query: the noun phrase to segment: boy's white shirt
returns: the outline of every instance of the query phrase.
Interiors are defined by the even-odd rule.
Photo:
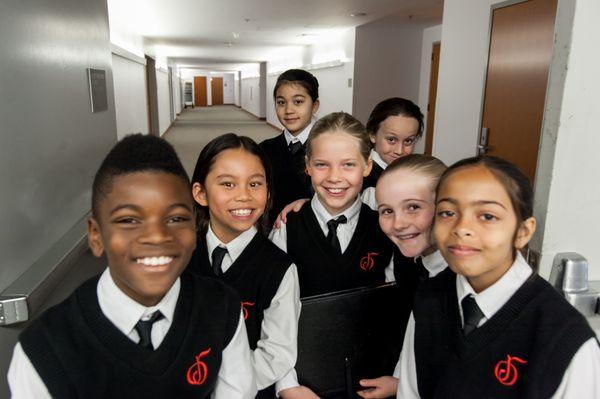
[[[584,399],[600,398],[600,381],[597,377],[600,373],[600,348],[595,338],[590,338],[579,349],[575,354],[564,374],[561,383],[552,398]],[[485,316],[479,324],[480,327],[499,310],[514,294],[529,277],[532,272],[530,267],[520,253],[511,268],[494,284],[477,295],[464,276],[457,275],[456,284],[458,304],[462,321],[462,309],[459,302],[467,295],[473,295]],[[415,321],[411,312],[404,338],[403,349],[393,375],[399,379],[397,397],[406,399],[411,398],[419,398],[414,347]]]
[[[296,136],[293,135],[286,129],[283,130],[284,136],[286,140],[288,147],[291,142],[301,141],[300,142],[304,145],[308,138],[310,132],[315,122],[311,121],[311,123],[306,127]]]
[[[134,342],[139,342],[139,336],[133,327],[140,318],[148,318],[154,311],[159,310],[165,317],[161,320],[154,323],[151,334],[152,345],[157,348],[163,340],[168,331],[171,324],[180,290],[180,282],[179,277],[157,306],[146,307],[136,302],[121,291],[114,282],[107,267],[100,277],[97,288],[98,301],[103,314],[125,335]],[[211,397],[215,399],[225,399],[232,398],[249,399],[254,398],[257,391],[251,360],[247,335],[242,313],[240,311],[240,317],[236,331],[232,339],[222,352],[222,362],[218,375],[218,379]],[[21,346],[19,341],[15,347],[8,373],[8,381],[11,392],[12,398],[51,398],[49,391]]]
[[[367,187],[362,191],[361,196],[362,202],[369,206],[373,210],[377,211],[378,205],[375,196],[375,187]],[[384,170],[389,166],[373,148],[370,153],[370,156],[373,162],[379,166]]]
[[[277,382],[287,374],[295,366],[297,355],[297,343],[298,323],[301,307],[298,278],[296,266],[292,263],[286,272],[270,305],[264,312],[261,327],[261,336],[256,349],[252,352],[252,362],[256,377],[257,389],[263,389],[275,383],[277,391],[278,386]],[[226,244],[222,243],[216,236],[209,225],[206,237],[207,246],[210,262],[212,251],[218,246],[228,249],[221,266],[223,273],[226,273],[257,233],[257,229],[254,226]]]

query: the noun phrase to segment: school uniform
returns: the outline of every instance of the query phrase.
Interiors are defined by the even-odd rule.
[[[269,222],[272,224],[286,205],[298,199],[306,198],[310,198],[313,192],[310,178],[305,172],[305,157],[306,153],[305,144],[313,124],[311,123],[301,132],[295,137],[286,129],[279,135],[273,138],[265,140],[260,143],[260,147],[265,153],[270,161],[273,174],[273,182],[272,193],[273,203],[268,216]]]
[[[449,268],[420,286],[415,301],[415,307],[408,324],[403,351],[400,358],[398,396],[404,398],[451,396],[457,398],[490,397],[567,398],[600,398],[600,348],[593,332],[582,315],[570,305],[542,278],[536,275],[519,253],[514,265],[495,283],[477,295],[464,276],[454,274]]]
[[[76,289],[72,295],[40,316],[20,335],[8,373],[8,382],[14,398],[84,397],[88,398],[149,397],[252,398],[256,392],[246,334],[237,294],[220,282],[197,278],[184,272],[156,306],[146,307],[134,301],[118,288],[107,269],[101,276],[92,278]],[[144,338],[138,327],[141,321],[151,317],[158,320],[153,323],[148,337]]]
[[[377,205],[375,197],[375,188],[378,180],[381,175],[388,165],[374,149],[372,149],[370,155],[372,161],[372,168],[370,174],[364,178],[363,183],[361,197],[364,203],[368,205],[372,210],[377,210]]]
[[[289,256],[278,248],[254,227],[244,232],[227,244],[220,242],[209,225],[207,233],[198,242],[189,270],[196,274],[218,278],[235,289],[240,294],[249,341],[252,352],[252,362],[255,372],[257,387],[260,391],[257,398],[273,398],[275,394],[275,383],[285,375],[294,367],[297,356],[297,333],[300,308],[298,277],[296,267]],[[227,250],[221,262],[221,270],[215,270],[212,255],[219,247]]]
[[[393,245],[378,226],[378,214],[362,203],[360,197],[340,215],[330,215],[315,194],[309,203],[305,203],[298,213],[288,213],[286,223],[282,223],[280,228],[272,231],[270,237],[273,243],[288,253],[297,265],[300,284],[300,293],[302,297],[385,283],[386,267],[393,267],[391,260]],[[341,252],[337,252],[326,238],[329,231],[328,222],[343,215],[347,221],[337,226],[337,235]]]

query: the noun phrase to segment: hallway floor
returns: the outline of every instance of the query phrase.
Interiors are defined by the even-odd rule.
[[[222,134],[231,132],[250,137],[259,143],[265,139],[281,133],[263,121],[233,105],[225,105],[223,106],[201,107],[183,110],[163,137],[174,146],[186,170],[191,178],[198,155],[204,146],[212,139]]]

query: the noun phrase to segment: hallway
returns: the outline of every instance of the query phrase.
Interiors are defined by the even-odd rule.
[[[263,121],[233,105],[224,105],[223,106],[199,107],[182,110],[163,137],[169,141],[175,148],[186,170],[191,178],[198,155],[204,146],[212,139],[222,134],[231,132],[250,137],[258,143],[281,132]]]

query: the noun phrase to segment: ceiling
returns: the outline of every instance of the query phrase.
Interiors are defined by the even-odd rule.
[[[139,45],[145,53],[159,57],[167,57],[170,62],[180,65],[199,66],[227,69],[238,69],[232,63],[236,64],[269,60],[291,47],[310,45],[347,29],[384,18],[388,23],[403,23],[436,24],[441,22],[443,0],[211,0],[108,0],[111,39],[115,33],[123,36],[139,38]],[[359,12],[367,15],[350,16]]]

